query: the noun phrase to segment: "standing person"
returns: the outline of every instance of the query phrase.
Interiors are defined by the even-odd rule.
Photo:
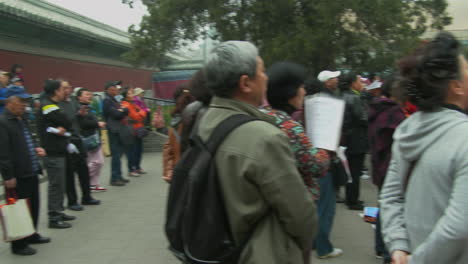
[[[348,160],[352,179],[352,182],[346,185],[346,204],[349,210],[363,210],[364,206],[363,202],[359,200],[360,194],[360,180],[364,164],[364,160],[368,147],[367,139],[368,119],[367,109],[360,96],[363,86],[360,76],[354,73],[349,73],[339,78],[339,87],[342,92],[342,96],[346,103],[342,134],[342,142],[346,149],[346,156]]]
[[[32,136],[27,120],[23,118],[26,107],[29,103],[31,96],[25,92],[23,88],[19,87],[12,87],[7,94],[6,109],[4,114],[0,115],[0,156],[0,173],[3,179],[7,194],[14,190],[19,199],[29,199],[29,203],[34,227],[37,231],[40,205],[38,174],[42,174],[38,157],[45,157],[46,153],[43,148],[38,147]],[[49,238],[42,237],[38,232],[29,237],[11,242],[11,249],[13,254],[22,255],[32,255],[36,253],[36,250],[30,247],[29,244],[38,244],[51,242]]]
[[[384,81],[382,88],[382,95],[374,99],[369,106],[369,123],[368,132],[371,158],[372,168],[372,176],[373,182],[377,187],[380,194],[391,157],[391,147],[393,143],[393,134],[400,123],[406,118],[402,106],[396,98],[392,94],[393,87],[396,83],[396,77],[391,77]],[[385,263],[390,263],[391,259],[383,240],[381,232],[381,223],[379,214],[376,225],[375,234],[375,250],[377,258],[383,258]]]
[[[9,77],[9,73],[0,70],[0,113],[2,113],[4,109],[6,100],[6,93],[10,78]]]
[[[38,114],[38,132],[42,145],[47,153],[44,163],[48,177],[48,204],[49,228],[70,228],[71,224],[63,221],[75,220],[75,216],[70,216],[63,213],[64,209],[65,180],[66,170],[66,156],[68,153],[67,147],[71,146],[66,132],[72,130],[72,122],[58,105],[65,99],[65,90],[60,81],[54,80],[46,80],[44,88],[44,94],[42,98],[40,110]],[[56,129],[56,131],[52,131],[49,129]]]
[[[61,84],[65,91],[65,98],[59,105],[67,116],[72,122],[72,127],[69,132],[71,133],[71,141],[78,149],[79,153],[68,153],[66,156],[66,191],[68,203],[68,209],[76,211],[81,211],[84,209],[78,202],[78,198],[75,186],[75,172],[78,176],[78,177],[82,193],[81,205],[99,205],[100,201],[95,199],[91,196],[90,185],[90,179],[89,170],[87,164],[87,153],[83,146],[82,138],[81,137],[79,124],[77,118],[84,110],[79,108],[79,104],[76,99],[71,97],[72,91],[72,87],[68,81],[60,80]]]
[[[133,143],[127,151],[128,165],[129,176],[136,177],[146,173],[141,167],[141,163],[143,151],[143,139],[136,130],[140,129],[144,129],[144,123],[147,113],[133,102],[133,89],[128,88],[124,88],[121,94],[123,98],[121,102],[121,107],[128,110],[128,116],[127,121],[133,130],[134,133],[133,138]]]
[[[146,104],[143,97],[145,92],[142,88],[137,87],[137,88],[134,89],[134,103],[146,112],[145,126],[149,126],[150,124],[150,116],[151,111],[149,107]]]
[[[330,164],[330,168],[326,175],[319,180],[320,192],[320,198],[317,203],[318,214],[319,218],[319,227],[317,236],[314,243],[317,250],[318,257],[324,259],[338,257],[343,254],[343,250],[339,248],[335,248],[330,240],[331,233],[336,210],[336,202],[339,191],[339,187],[335,186],[335,182],[338,177],[332,167],[342,161],[335,157],[335,160],[331,160]],[[338,78],[342,73],[336,70],[335,72],[326,70],[319,73],[317,77],[318,81],[322,83],[322,87],[311,79],[309,83],[309,92],[317,92],[321,87],[321,92],[336,97],[340,95],[338,88]]]
[[[111,168],[111,173],[110,184],[113,186],[123,186],[130,181],[122,176],[121,165],[121,158],[125,150],[125,146],[119,134],[123,126],[122,120],[128,116],[129,110],[126,108],[121,108],[120,104],[115,97],[120,94],[117,86],[121,84],[121,81],[108,81],[105,86],[105,98],[103,101],[103,114],[105,122],[106,122],[109,136],[109,140],[112,157]]]
[[[410,101],[420,109],[404,121],[395,131],[391,161],[381,193],[382,227],[385,242],[391,253],[393,263],[402,264],[439,263],[462,264],[468,263],[468,158],[468,143],[466,136],[468,129],[468,120],[466,114],[468,107],[468,65],[460,44],[451,33],[441,32],[417,54],[406,58],[398,65],[403,79],[398,86],[407,93]]]
[[[264,112],[275,117],[276,125],[288,136],[290,145],[296,160],[296,165],[301,175],[304,182],[314,199],[318,201],[320,196],[319,179],[325,176],[329,168],[329,156],[328,151],[314,147],[307,136],[303,127],[300,123],[292,119],[291,114],[303,108],[306,91],[304,87],[305,75],[305,70],[302,66],[292,63],[283,62],[274,64],[267,72],[268,78],[267,99],[272,109],[265,109]],[[310,263],[310,251],[304,251],[304,263]],[[324,218],[320,218],[320,210],[319,212],[319,226],[321,225]],[[318,238],[321,233],[319,227]],[[327,192],[322,195],[329,195]]]
[[[106,128],[106,123],[98,121],[97,117],[91,112],[89,106],[91,103],[93,95],[92,92],[85,88],[82,88],[77,91],[76,95],[79,105],[80,110],[78,113],[77,118],[80,130],[80,134],[85,138],[93,137],[97,140],[96,149],[88,149],[84,146],[87,153],[87,163],[89,171],[90,185],[90,190],[93,192],[103,192],[108,190],[100,185],[100,177],[102,168],[104,165],[104,157],[100,140],[99,139],[99,129]]]
[[[18,64],[14,64],[11,69],[10,73],[11,79],[16,78],[18,78],[24,81],[24,74],[23,69],[24,69],[22,65]]]
[[[184,83],[177,88],[174,93],[174,100],[176,103],[175,107],[171,114],[172,118],[171,119],[170,127],[168,131],[168,139],[163,148],[163,179],[167,182],[171,182],[173,169],[180,158],[181,154],[182,135],[183,127],[182,113],[187,105],[188,105],[196,99],[192,96],[188,87],[188,83]]]
[[[207,85],[214,94],[209,108],[201,118],[197,133],[205,143],[217,125],[228,117],[238,114],[248,115],[260,119],[245,124],[233,130],[218,148],[215,156],[218,178],[229,224],[234,240],[237,244],[251,236],[243,249],[238,263],[303,263],[303,252],[311,248],[316,226],[314,202],[299,174],[286,135],[276,127],[274,118],[263,113],[258,110],[265,97],[267,81],[262,60],[258,54],[257,48],[250,43],[241,41],[228,41],[221,44],[213,50],[205,66]]]

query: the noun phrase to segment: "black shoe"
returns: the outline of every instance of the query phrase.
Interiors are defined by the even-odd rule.
[[[113,186],[125,186],[125,182],[119,180],[117,181],[111,181],[110,185]]]
[[[349,210],[354,210],[361,211],[365,208],[364,207],[363,205],[358,203],[359,204],[349,204],[347,205]]]
[[[129,183],[131,181],[129,179],[123,178],[120,180],[125,183]]]
[[[80,205],[78,204],[71,204],[73,205],[70,205],[69,204],[68,209],[75,211],[81,211],[85,209]]]
[[[25,247],[20,249],[13,249],[12,252],[13,254],[25,256],[33,255],[37,253],[38,252],[34,249],[28,246]]]
[[[76,219],[76,217],[75,216],[67,215],[64,213],[62,213],[61,216],[61,221],[71,221]]]
[[[85,205],[98,205],[102,202],[101,201],[93,198],[89,198],[91,199],[82,200],[82,204]]]
[[[72,227],[72,225],[63,221],[49,221],[49,228],[58,229],[64,229]]]
[[[30,244],[43,244],[51,242],[51,239],[46,237],[41,236],[41,235],[37,233],[28,238],[27,243]]]

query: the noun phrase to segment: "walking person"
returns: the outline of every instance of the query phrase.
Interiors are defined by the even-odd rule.
[[[68,209],[76,211],[81,211],[84,209],[82,205],[99,205],[100,201],[95,199],[91,196],[90,185],[90,177],[86,159],[87,159],[87,152],[83,146],[83,142],[80,133],[80,129],[77,117],[83,113],[85,109],[79,107],[79,105],[75,98],[71,98],[72,88],[68,81],[60,80],[61,84],[64,88],[65,92],[65,99],[58,105],[65,110],[63,111],[72,122],[72,127],[69,132],[71,133],[70,142],[74,144],[77,148],[79,153],[68,153],[66,156],[66,191],[68,203]],[[81,205],[78,202],[78,197],[75,186],[75,173],[77,173],[82,193]]]
[[[265,114],[257,109],[265,99],[266,87],[268,78],[265,74],[263,62],[256,47],[250,43],[241,41],[228,41],[221,44],[213,50],[205,66],[205,71],[208,88],[215,93],[208,109],[200,119],[197,133],[205,143],[217,125],[224,120],[236,114],[248,115],[260,119],[245,124],[233,130],[219,146],[215,155],[218,179],[231,233],[236,244],[250,237],[243,248],[238,263],[267,263],[271,264],[303,262],[303,252],[311,249],[316,226],[314,202],[297,170],[295,161],[286,135],[276,127],[274,117]]]
[[[451,33],[442,32],[415,54],[403,59],[399,64],[402,80],[399,86],[419,110],[402,122],[395,132],[391,161],[381,193],[381,215],[383,235],[392,257],[392,263],[403,264],[449,263],[454,264],[468,264],[468,158],[468,142],[466,138],[468,131],[468,120],[466,113],[468,106],[468,63],[463,55],[462,47]]]
[[[76,97],[78,101],[80,110],[77,116],[77,120],[79,125],[80,133],[86,142],[84,147],[87,154],[87,163],[89,172],[90,184],[90,188],[91,192],[105,192],[107,189],[101,186],[100,183],[101,170],[104,165],[104,157],[100,138],[99,129],[102,129],[106,127],[106,122],[100,122],[90,109],[90,105],[92,100],[93,93],[85,88],[81,88],[76,93]],[[85,145],[87,141],[88,145]]]
[[[304,87],[305,77],[305,69],[301,66],[293,63],[283,62],[272,65],[267,72],[268,78],[267,99],[272,109],[266,108],[263,111],[270,115],[275,117],[276,125],[289,137],[289,143],[295,157],[298,171],[299,171],[305,184],[316,202],[319,200],[320,194],[319,179],[325,176],[329,168],[330,157],[328,151],[314,147],[312,143],[306,134],[303,126],[298,122],[292,119],[291,115],[298,110],[303,109],[306,92]],[[304,263],[310,263],[310,251],[304,251]],[[320,226],[324,220],[320,218],[320,210],[318,217],[319,223],[319,230],[317,236],[318,239],[321,235]],[[316,242],[318,248],[319,243]]]
[[[13,86],[7,92],[7,97],[5,111],[0,117],[0,158],[0,171],[6,190],[5,194],[12,193],[16,193],[18,199],[28,199],[33,223],[34,227],[37,232],[40,207],[39,184],[38,175],[42,173],[38,157],[45,157],[46,153],[44,149],[39,147],[32,137],[31,131],[27,120],[23,118],[27,106],[32,97],[28,94],[21,87]],[[49,243],[51,239],[41,236],[38,232],[29,237],[11,242],[11,250],[13,254],[22,255],[34,255],[37,251],[28,245],[35,244]]]
[[[127,122],[133,131],[133,143],[129,147],[127,151],[128,165],[128,170],[129,176],[138,177],[142,174],[146,174],[146,172],[141,168],[141,164],[143,152],[143,137],[147,135],[140,133],[148,133],[139,131],[140,130],[146,130],[144,123],[147,113],[133,102],[133,89],[128,88],[124,88],[121,94],[123,98],[121,102],[121,107],[128,110],[128,117],[122,122]]]
[[[41,99],[41,106],[38,115],[38,132],[41,143],[47,154],[44,160],[44,164],[48,175],[48,206],[49,228],[70,228],[71,224],[63,221],[71,221],[77,217],[67,215],[63,213],[64,209],[65,182],[66,168],[66,157],[68,154],[68,149],[72,146],[67,135],[72,128],[72,122],[58,105],[65,99],[65,88],[60,81],[54,80],[46,80],[44,88],[44,93]]]
[[[119,93],[117,86],[122,83],[119,81],[108,81],[105,86],[105,98],[103,101],[103,115],[107,126],[109,138],[110,148],[112,156],[110,184],[113,186],[123,186],[130,181],[122,176],[121,165],[121,158],[126,150],[126,147],[122,138],[121,137],[121,131],[125,125],[121,121],[128,116],[129,110],[126,108],[122,108],[116,98]]]
[[[367,136],[368,122],[368,118],[367,109],[362,99],[360,94],[363,89],[363,85],[360,76],[352,72],[340,77],[339,82],[339,87],[342,93],[342,97],[346,103],[342,132],[342,145],[346,147],[345,153],[349,164],[352,182],[346,184],[346,204],[349,210],[363,210],[364,204],[360,199],[360,181],[363,169],[365,156],[368,149],[368,140]]]

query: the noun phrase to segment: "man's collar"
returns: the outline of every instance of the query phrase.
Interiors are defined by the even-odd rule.
[[[275,125],[275,118],[266,114],[262,112],[256,107],[252,105],[242,101],[214,96],[211,101],[210,108],[222,108],[232,110],[238,112],[242,112],[248,115],[270,123]]]

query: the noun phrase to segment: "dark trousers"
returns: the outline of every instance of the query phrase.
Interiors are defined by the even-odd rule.
[[[90,191],[90,183],[89,170],[87,164],[86,158],[80,155],[76,154],[68,154],[66,158],[66,193],[68,201],[68,205],[73,205],[78,203],[77,193],[75,186],[75,173],[77,174],[82,192],[82,200],[88,200],[91,198]]]
[[[381,227],[380,212],[377,218],[375,233],[375,248],[376,254],[382,254],[385,263],[389,262],[391,261],[391,257],[385,245],[382,234]]]
[[[332,174],[328,172],[324,177],[320,178],[319,182],[320,188],[320,198],[317,202],[318,217],[318,221],[319,225],[317,235],[315,239],[315,245],[316,251],[318,256],[322,256],[328,254],[332,252],[334,248],[330,240],[330,236],[332,229],[335,213],[336,207],[336,203],[335,188],[333,184],[333,178]]]
[[[128,171],[130,172],[141,169],[141,164],[143,149],[143,145],[142,138],[134,137],[134,143],[132,144],[127,152],[128,166]]]
[[[356,154],[346,153],[350,169],[352,179],[352,183],[347,183],[346,188],[346,205],[352,205],[357,204],[360,196],[360,179],[362,172],[362,170],[364,163],[365,154]]]
[[[111,182],[116,181],[118,181],[122,179],[121,165],[121,158],[125,150],[124,144],[122,142],[118,133],[109,132],[109,140],[110,148],[112,156],[111,167]]]
[[[19,199],[29,199],[29,203],[30,207],[33,224],[36,230],[37,230],[38,221],[39,215],[40,202],[39,191],[39,184],[37,174],[36,176],[25,178],[17,178],[16,194]],[[11,242],[11,250],[17,250],[22,249],[28,245],[28,238],[18,240]]]

